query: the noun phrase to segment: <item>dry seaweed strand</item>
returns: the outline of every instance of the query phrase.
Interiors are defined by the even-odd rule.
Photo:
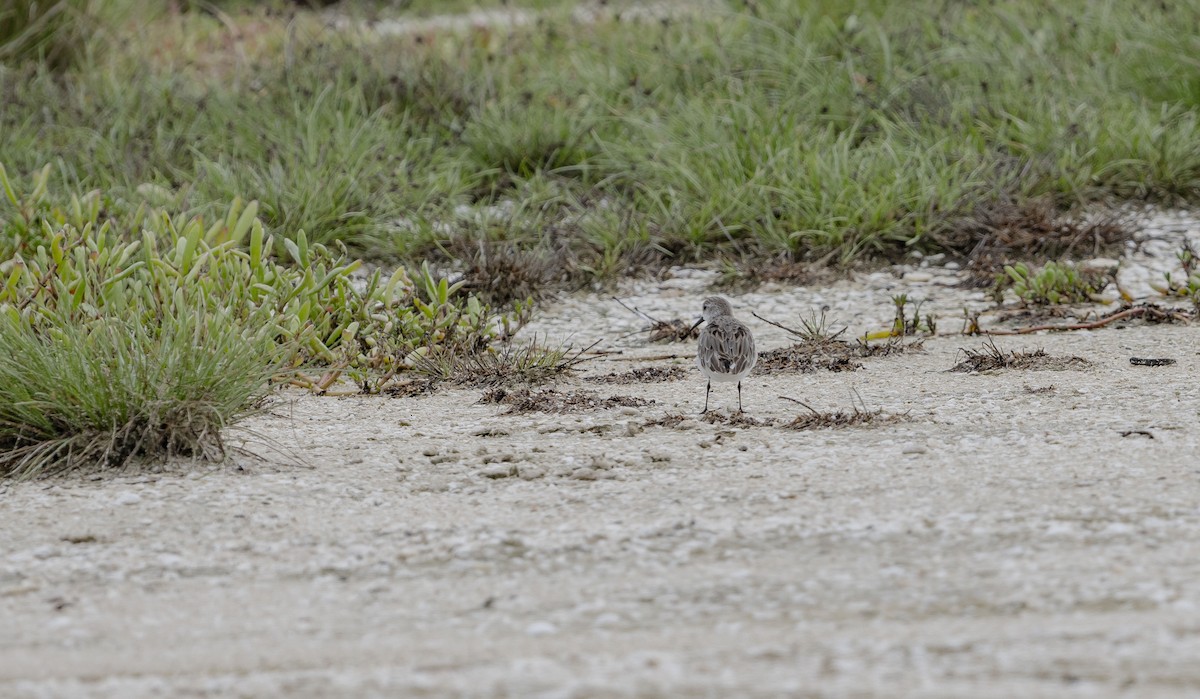
[[[674,365],[665,367],[655,366],[638,367],[623,373],[612,373],[601,376],[592,376],[584,377],[584,381],[596,383],[626,384],[641,383],[653,383],[680,380],[687,374],[687,370],[681,366]]]
[[[682,342],[697,338],[699,334],[695,324],[686,321],[682,319],[677,319],[670,321],[663,321],[655,318],[635,307],[629,306],[620,299],[614,296],[610,297],[624,308],[649,321],[653,326],[622,336],[625,337],[646,332],[650,333],[649,341],[653,343],[666,342]]]
[[[976,328],[979,334],[1008,336],[1028,334],[1045,331],[1059,331],[1088,330],[1103,327],[1117,321],[1142,318],[1150,322],[1161,323],[1178,322],[1185,323],[1190,322],[1191,317],[1188,313],[1166,309],[1153,304],[1145,304],[1119,310],[1092,322],[1068,324],[1048,324],[1024,327],[1007,330],[984,330]]]
[[[991,371],[1001,369],[1051,370],[1063,370],[1088,367],[1092,362],[1076,356],[1063,357],[1050,355],[1042,349],[1030,351],[1012,351],[1006,352],[998,347],[990,337],[984,344],[981,350],[974,350],[963,348],[959,351],[965,358],[947,371],[959,373]]]
[[[517,414],[531,412],[561,413],[586,411],[620,407],[643,407],[654,404],[655,401],[633,396],[616,396],[602,397],[595,393],[582,391],[560,392],[553,389],[546,389],[534,392],[527,388],[512,389],[501,386],[495,386],[486,391],[479,400],[480,404],[496,403],[509,406],[509,410],[504,414]]]
[[[913,350],[923,350],[924,339],[919,339],[906,343],[901,336],[890,337],[887,342],[871,344],[859,339],[853,343],[839,338],[846,332],[846,327],[836,331],[827,331],[823,312],[819,320],[814,317],[811,321],[802,320],[805,326],[803,330],[797,330],[753,313],[755,317],[796,337],[799,341],[790,346],[760,353],[756,371],[760,374],[785,373],[808,373],[824,370],[837,372],[861,370],[865,366],[856,360],[862,358],[887,356]]]
[[[799,404],[808,410],[810,414],[801,414],[781,427],[797,430],[850,427],[865,425],[885,425],[907,420],[907,415],[884,414],[882,410],[868,410],[859,394],[854,390],[854,394],[863,405],[861,410],[858,405],[852,405],[852,412],[840,411],[822,413],[800,400],[780,395],[780,398]]]
[[[659,354],[661,355],[618,357],[614,358],[610,361],[654,361],[678,359],[695,359],[695,354]]]

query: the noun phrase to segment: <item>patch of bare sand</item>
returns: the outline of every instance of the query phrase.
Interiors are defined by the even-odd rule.
[[[933,337],[922,352],[863,359],[859,372],[753,375],[743,385],[749,419],[781,425],[809,411],[779,396],[799,399],[821,412],[862,408],[909,418],[902,422],[800,431],[699,416],[705,384],[689,358],[632,362],[663,350],[636,346],[589,363],[585,374],[557,384],[559,391],[642,397],[655,403],[562,413],[508,414],[505,406],[478,402],[483,390],[457,390],[404,398],[318,398],[295,393],[248,426],[303,460],[293,465],[250,438],[249,446],[272,460],[201,472],[0,484],[0,620],[0,697],[632,696],[1189,696],[1200,683],[1200,400],[1200,327],[1158,326],[996,340],[1003,351],[1035,347],[1092,362],[1086,370],[1044,373],[950,374],[964,337]],[[614,385],[584,380],[646,366],[681,367],[683,379]],[[723,418],[737,402],[733,386],[718,385],[711,400]],[[756,324],[762,347],[784,346],[788,339]],[[1131,366],[1130,356],[1172,357],[1177,365]]]

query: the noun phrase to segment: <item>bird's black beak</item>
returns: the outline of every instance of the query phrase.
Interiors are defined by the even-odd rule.
[[[698,326],[704,322],[703,316],[701,319],[697,320],[695,324],[689,329],[689,336],[694,333]]]

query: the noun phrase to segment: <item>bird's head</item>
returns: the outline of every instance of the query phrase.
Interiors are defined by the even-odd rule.
[[[721,316],[732,316],[732,309],[728,301],[720,297],[713,296],[705,299],[702,306],[702,317],[690,328],[693,333],[699,325],[706,321],[711,322],[715,319]]]
[[[732,316],[732,309],[728,301],[721,297],[713,296],[705,299],[702,308],[702,314],[703,320],[711,322],[716,318],[722,316]]]

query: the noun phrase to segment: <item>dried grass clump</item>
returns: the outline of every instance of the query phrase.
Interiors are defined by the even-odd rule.
[[[549,251],[542,249],[527,249],[510,242],[490,242],[478,241],[473,244],[464,243],[457,246],[450,253],[464,265],[463,273],[464,289],[477,296],[485,303],[495,306],[500,306],[519,301],[540,297],[551,284],[561,269],[560,261],[554,260]]]
[[[596,383],[623,384],[653,383],[680,380],[689,373],[683,366],[647,366],[636,368],[626,372],[609,374],[601,376],[588,376],[583,380]]]
[[[710,424],[724,424],[737,427],[770,427],[776,425],[776,420],[769,418],[755,418],[743,412],[735,412],[727,414],[711,411],[703,415],[702,420]]]
[[[540,383],[569,374],[577,365],[588,359],[584,354],[590,347],[573,352],[569,347],[547,347],[532,341],[522,344],[504,344],[482,352],[466,352],[447,346],[431,346],[414,353],[412,361],[414,371],[431,381],[428,388],[439,381],[459,386],[489,386]]]
[[[647,421],[642,424],[643,427],[662,427],[674,429],[689,419],[689,417],[680,413],[667,413],[660,417]]]
[[[699,338],[699,326],[697,322],[678,318],[666,321],[655,318],[635,307],[630,306],[614,296],[615,301],[624,308],[648,321],[651,325],[638,332],[648,332],[650,343],[665,343],[684,342]]]
[[[842,428],[862,426],[884,426],[909,420],[908,414],[888,414],[879,409],[870,410],[856,390],[852,395],[857,404],[853,404],[850,411],[841,410],[826,412],[819,411],[802,401],[784,396],[779,397],[800,405],[809,411],[780,426],[786,429],[801,430],[832,428]]]
[[[934,236],[939,248],[960,255],[968,260],[970,268],[988,276],[996,269],[1013,261],[1057,259],[1068,257],[1095,256],[1119,251],[1125,243],[1133,238],[1136,229],[1134,215],[1127,211],[1111,210],[1089,216],[1065,215],[1051,197],[1023,198],[1002,194],[977,204],[967,213],[953,220],[943,233]]]
[[[562,413],[590,411],[623,407],[643,407],[654,404],[652,400],[629,396],[618,396],[602,397],[595,393],[579,391],[569,392],[560,392],[554,389],[546,389],[535,392],[528,388],[520,388],[512,389],[498,386],[490,389],[480,398],[480,403],[489,404],[501,404],[509,406],[508,414],[517,414],[533,412]]]
[[[960,349],[965,358],[948,371],[955,372],[982,372],[1006,369],[1041,370],[1061,370],[1082,369],[1092,365],[1088,360],[1075,356],[1064,357],[1049,355],[1043,349],[1006,352],[997,347],[994,340],[989,339],[980,350]]]
[[[814,373],[818,371],[844,372],[858,370],[864,368],[863,363],[853,360],[849,352],[843,352],[841,347],[834,347],[834,352],[829,352],[827,347],[798,343],[792,346],[760,353],[754,372],[760,374],[789,373]]]
[[[890,336],[880,343],[872,343],[857,339],[853,342],[842,339],[846,328],[834,330],[824,311],[818,316],[815,312],[800,320],[801,326],[797,330],[754,314],[757,318],[783,330],[800,340],[792,346],[760,353],[754,372],[763,374],[782,373],[811,373],[819,371],[830,371],[834,372],[855,371],[865,367],[858,359],[889,356],[923,350],[924,339],[906,341],[901,335]]]
[[[800,415],[784,426],[786,429],[801,430],[856,427],[861,426],[881,426],[906,421],[906,416],[886,414],[881,410],[862,410],[855,408],[850,411],[819,412],[810,408],[810,413]]]

